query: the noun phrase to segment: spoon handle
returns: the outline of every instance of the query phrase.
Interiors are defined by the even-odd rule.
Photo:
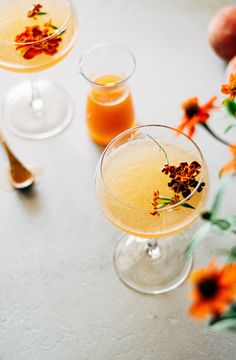
[[[9,146],[8,145],[4,136],[1,130],[0,131],[0,140],[7,153],[9,160],[11,163],[16,161],[19,162],[19,161],[13,153]]]
[[[30,187],[34,182],[34,177],[32,173],[22,164],[14,154],[8,145],[3,134],[0,129],[0,141],[5,149],[6,152],[8,156],[10,165],[10,171],[11,181],[14,188],[22,190],[23,189]]]

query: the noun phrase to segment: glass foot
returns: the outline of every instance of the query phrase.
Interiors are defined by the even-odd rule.
[[[38,87],[40,98],[32,101],[32,88],[30,80],[18,84],[10,90],[3,105],[3,115],[4,121],[8,129],[18,136],[30,139],[44,139],[55,135],[61,132],[68,126],[72,119],[74,111],[73,102],[65,91],[59,87],[45,80],[38,80]]]
[[[192,266],[192,256],[188,260],[183,259],[183,253],[187,243],[185,238],[180,235],[176,235],[159,239],[158,242],[153,239],[145,239],[132,236],[124,235],[119,242],[114,253],[114,264],[116,272],[120,279],[129,287],[139,292],[149,294],[159,294],[167,292],[176,288],[187,278]],[[150,246],[150,240],[152,243]]]

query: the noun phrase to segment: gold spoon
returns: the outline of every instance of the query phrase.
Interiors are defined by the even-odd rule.
[[[5,149],[9,159],[10,167],[10,172],[11,180],[13,187],[17,189],[22,190],[29,187],[33,184],[35,179],[33,175],[17,158],[13,153],[9,147],[5,139],[4,135],[3,135],[0,130],[0,141]]]

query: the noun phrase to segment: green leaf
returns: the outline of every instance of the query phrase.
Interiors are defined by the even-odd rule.
[[[43,11],[38,11],[35,15],[46,15],[48,13]]]
[[[217,219],[219,220],[215,220],[215,221],[211,223],[217,226],[222,230],[224,231],[229,229],[230,228],[230,224],[229,221],[228,221],[225,219]]]
[[[206,222],[208,223],[203,224],[193,236],[185,250],[184,254],[184,258],[186,259],[190,256],[194,249],[200,241],[204,239],[209,232],[212,226],[213,225],[209,222]]]
[[[214,219],[211,221],[214,226],[214,230],[217,230],[224,234],[228,233],[232,233],[236,232],[236,216],[234,215],[230,216],[228,216],[224,218],[218,219]]]
[[[228,258],[227,263],[234,262],[236,262],[236,245],[232,247],[229,253],[229,254]],[[236,313],[236,308],[235,310],[235,315]]]
[[[222,317],[225,318],[236,318],[236,303],[233,303],[228,311],[224,313]]]
[[[212,325],[216,323],[217,322],[227,319],[232,318],[236,318],[236,304],[234,303],[232,303],[229,309],[220,316],[215,317],[215,316],[212,318],[209,324],[210,325]]]
[[[228,216],[226,219],[228,220],[230,224],[234,231],[235,229],[236,231],[236,215],[231,215],[233,216]]]
[[[236,317],[234,318],[228,318],[220,320],[212,324],[209,324],[209,327],[214,330],[229,330],[236,331]]]
[[[165,196],[159,196],[159,199],[163,200],[167,200],[172,201],[172,198]]]
[[[222,315],[218,317],[213,317],[208,325],[211,329],[218,330],[227,330],[236,331],[236,304],[234,303],[233,303],[228,311],[227,311]]]
[[[232,128],[236,127],[236,125],[234,124],[232,124],[227,127],[226,128],[224,132],[225,134],[229,132]]]
[[[159,209],[160,209],[170,204],[169,200],[168,202],[165,202],[159,205],[158,208]]]
[[[180,206],[188,208],[195,209],[191,204],[187,203],[182,203],[184,204],[179,204]]]
[[[235,117],[236,111],[236,104],[232,99],[228,98],[229,99],[226,99],[223,103],[225,107],[229,114]]]
[[[220,208],[224,193],[228,185],[231,180],[231,177],[227,176],[226,176],[221,179],[220,185],[215,197],[211,211],[211,216],[210,221],[214,222],[215,219],[216,221],[216,216]]]
[[[165,196],[159,196],[159,199],[164,200],[168,200],[168,202],[162,203],[166,205],[169,204],[174,205],[178,204],[176,205],[181,206],[188,208],[195,209],[191,204],[187,203],[180,204],[176,203],[174,203],[172,198]],[[163,207],[164,207],[164,206],[160,206]],[[159,206],[158,208],[160,208]]]
[[[54,30],[60,29],[56,26],[51,24],[51,26],[50,24],[51,28],[56,29]]]

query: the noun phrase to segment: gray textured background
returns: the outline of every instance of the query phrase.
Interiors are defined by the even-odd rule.
[[[71,95],[76,105],[76,114],[72,125],[61,135],[45,141],[26,141],[7,134],[12,147],[27,164],[39,164],[44,170],[32,197],[23,196],[17,192],[0,189],[1,222],[0,243],[0,360],[171,360],[234,360],[236,356],[235,334],[209,332],[202,323],[194,323],[186,315],[189,287],[187,283],[176,291],[162,296],[143,296],[130,290],[120,283],[113,270],[112,253],[119,231],[107,222],[97,207],[94,192],[94,170],[101,151],[88,138],[84,117],[86,84],[75,70],[82,51],[101,41],[114,41],[128,46],[135,54],[137,61],[137,70],[132,80],[132,88],[139,123],[163,123],[176,126],[180,117],[179,104],[186,98],[197,95],[204,101],[217,92],[224,76],[224,65],[209,48],[206,33],[207,24],[213,13],[221,6],[231,2],[220,0],[82,0],[76,2],[80,25],[78,42],[73,52],[65,61],[40,75],[64,86]],[[210,169],[211,185],[211,197],[215,189],[218,169],[229,157],[227,149],[199,129],[196,139],[205,154]],[[205,264],[214,251],[214,246],[229,245],[233,239],[221,239],[211,235],[196,253],[196,265]],[[0,70],[0,98],[15,82],[25,79],[25,75],[19,75]],[[1,150],[0,159],[0,170],[3,177],[7,159]],[[225,202],[225,210],[231,211],[236,192],[231,192],[231,200]],[[214,128],[220,127],[222,119],[211,120]]]

